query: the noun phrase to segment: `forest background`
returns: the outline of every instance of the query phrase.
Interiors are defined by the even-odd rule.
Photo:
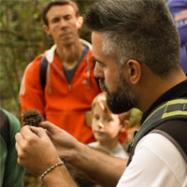
[[[18,94],[23,73],[26,66],[33,60],[35,56],[43,52],[51,46],[51,40],[45,34],[42,28],[42,22],[40,18],[40,14],[41,10],[44,5],[48,0],[0,0],[0,106],[19,116],[19,107]],[[84,16],[87,10],[94,0],[74,0],[78,3],[80,10],[81,14]],[[86,27],[84,26],[80,33],[81,37],[90,41],[90,33]]]

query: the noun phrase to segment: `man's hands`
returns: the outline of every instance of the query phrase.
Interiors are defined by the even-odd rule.
[[[67,149],[72,147],[74,141],[76,141],[72,136],[60,129],[53,126],[50,122],[45,122],[41,125],[46,127],[46,129],[40,127],[28,126],[24,126],[19,133],[16,134],[16,147],[18,155],[18,163],[23,166],[27,169],[32,173],[36,175],[40,175],[44,173],[48,169],[58,163],[60,163],[60,158],[54,144],[59,146],[63,142],[65,143],[64,146],[66,145]],[[56,167],[48,173],[43,177],[43,184],[47,186],[60,187],[58,186],[74,187],[78,187],[73,180],[67,169],[63,166],[64,167]],[[51,138],[55,143],[53,144],[48,135],[49,134]]]
[[[53,124],[47,121],[43,121],[45,122],[40,123],[40,126],[44,128],[55,146],[56,150],[57,148],[58,155],[62,158],[67,161],[72,160],[70,159],[75,158],[76,151],[81,143],[71,135],[62,129],[61,129]]]
[[[86,172],[90,177],[94,179],[100,183],[104,186],[116,186],[117,183],[124,170],[126,165],[126,161],[113,157],[107,155],[94,150],[83,144],[78,141],[68,133],[49,122],[44,122],[40,123],[40,127],[24,126],[19,133],[16,134],[16,147],[18,154],[18,163],[23,166],[34,174],[41,175],[46,169],[60,161],[60,156],[64,160],[69,162],[80,169]],[[44,183],[50,186],[61,186],[72,187],[76,186],[68,172],[65,167],[58,167],[47,175],[44,179]]]
[[[23,166],[35,175],[39,175],[52,165],[56,163],[60,160],[60,157],[67,161],[69,161],[75,158],[77,148],[80,143],[72,136],[63,130],[49,122],[47,121],[40,123],[40,125],[42,127],[24,126],[20,132],[16,134],[16,147],[18,155],[18,163]]]
[[[18,155],[18,163],[23,166],[31,172],[36,175],[40,175],[48,168],[52,165],[60,161],[60,159],[56,150],[53,144],[47,134],[45,129],[38,127],[26,126],[22,128],[20,132],[16,134],[16,147]]]

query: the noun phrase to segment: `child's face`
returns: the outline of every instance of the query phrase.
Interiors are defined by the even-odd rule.
[[[122,125],[120,125],[120,123],[119,116],[108,112],[103,111],[102,107],[98,106],[100,105],[95,105],[92,112],[92,129],[94,136],[97,141],[109,141],[118,139],[119,132],[122,130]]]

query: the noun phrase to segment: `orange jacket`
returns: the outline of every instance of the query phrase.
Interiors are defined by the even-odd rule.
[[[71,134],[83,143],[87,143],[93,140],[92,130],[87,125],[85,121],[85,112],[90,110],[92,100],[100,91],[100,90],[95,80],[93,72],[94,66],[92,53],[90,50],[87,54],[79,64],[73,76],[72,81],[70,84],[67,81],[63,72],[63,66],[60,62],[59,57],[54,52],[53,62],[48,64],[46,84],[45,89],[43,94],[40,82],[39,70],[40,66],[40,62],[42,57],[41,55],[35,58],[33,62],[28,65],[24,73],[19,97],[20,101],[21,110],[22,112],[30,109],[36,109],[40,111],[47,120],[53,123],[62,128]]]

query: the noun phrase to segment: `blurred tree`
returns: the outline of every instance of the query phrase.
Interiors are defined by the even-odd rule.
[[[19,109],[18,94],[20,84],[22,75],[25,68],[28,63],[38,54],[42,52],[50,46],[51,42],[49,38],[45,35],[42,29],[42,25],[41,21],[40,16],[41,9],[48,0],[0,0],[0,106],[5,108],[13,113],[18,114]],[[87,9],[95,0],[76,0],[80,8],[81,12],[84,16]],[[90,40],[90,34],[87,28],[84,27],[80,34],[84,39]]]

